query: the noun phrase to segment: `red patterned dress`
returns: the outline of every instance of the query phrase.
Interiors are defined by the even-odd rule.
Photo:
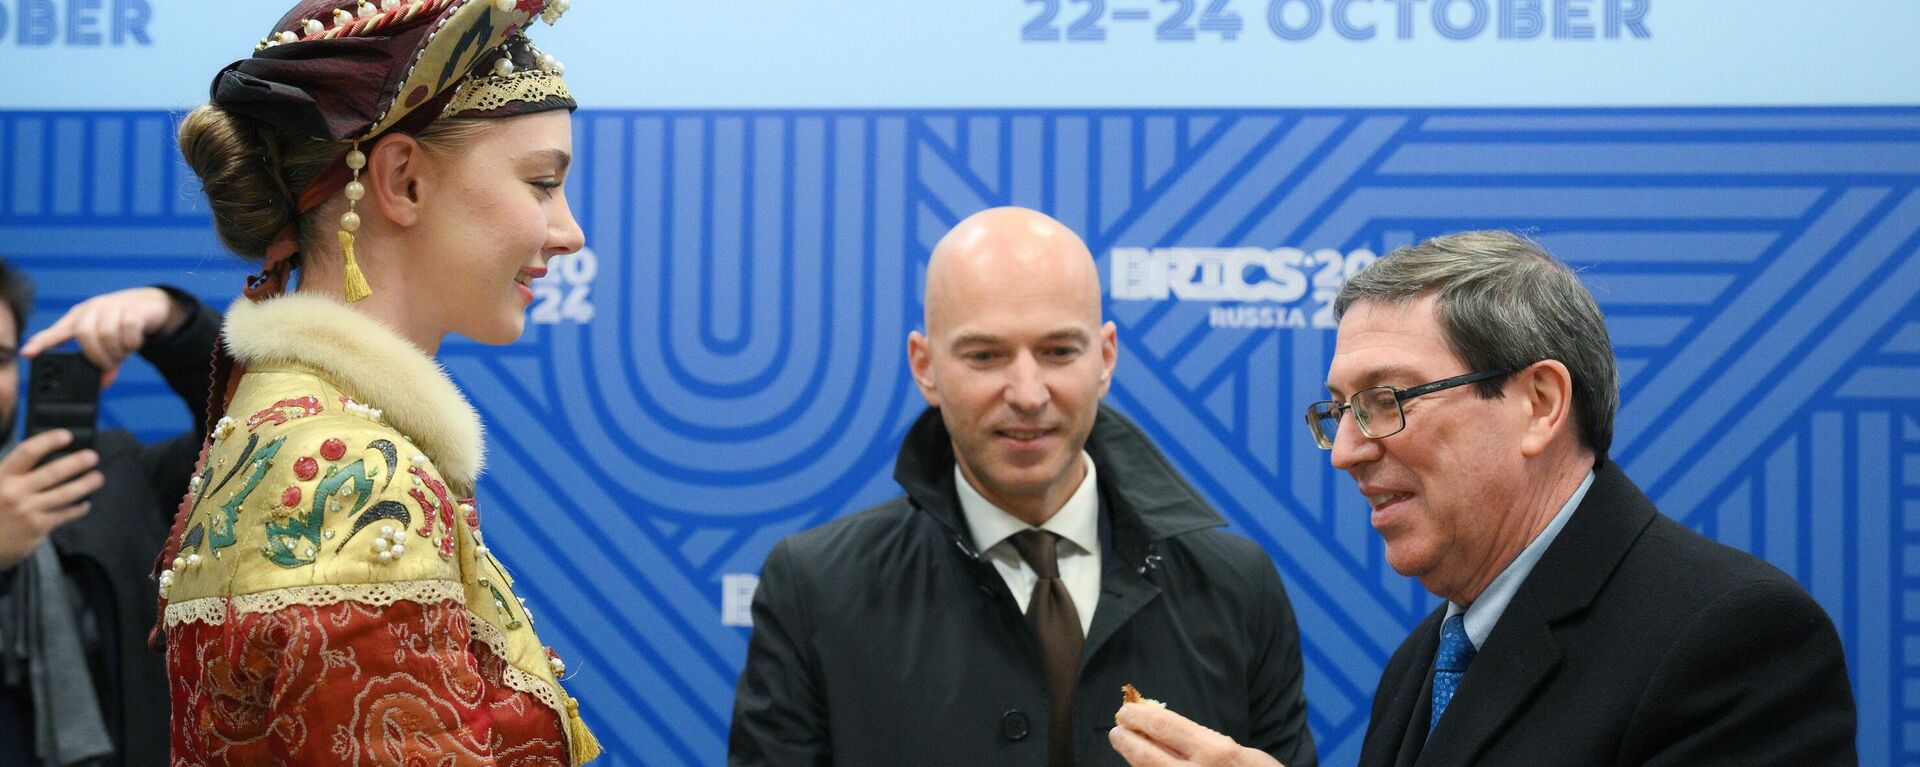
[[[565,668],[539,641],[507,573],[483,543],[471,496],[481,463],[479,422],[466,400],[431,359],[378,323],[326,298],[293,294],[258,303],[237,302],[229,312],[225,343],[246,372],[195,479],[177,556],[161,578],[173,707],[174,765],[442,765],[567,766],[589,759],[596,748],[557,677]]]

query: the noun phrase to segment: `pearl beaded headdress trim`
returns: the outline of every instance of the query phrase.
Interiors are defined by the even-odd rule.
[[[440,118],[446,96],[473,77],[502,72],[480,65],[537,18],[555,24],[569,9],[571,0],[302,0],[255,47],[253,59],[235,63],[216,80],[214,97],[224,108],[237,102],[260,119],[297,132],[343,142],[373,138],[409,119],[416,128],[423,123],[412,116],[417,110]],[[557,71],[559,64],[544,56],[537,61],[518,62],[518,67]]]
[[[303,41],[358,36],[375,33],[392,24],[404,24],[422,13],[434,13],[460,0],[381,0],[379,5],[363,0],[352,10],[336,8],[328,19],[301,19],[293,29],[281,30],[258,41],[255,47],[256,51],[280,45]],[[551,26],[569,9],[570,0],[552,0],[543,4],[539,11],[540,17]],[[508,13],[523,4],[515,0],[491,0],[498,10]]]
[[[564,65],[551,56],[525,43],[524,38],[509,40],[502,48],[502,56],[495,61],[489,74],[470,76],[460,83],[442,112],[442,117],[456,117],[466,114],[491,112],[513,103],[540,104],[551,99],[574,100],[563,79]],[[532,68],[516,68],[512,51],[517,45],[524,45],[534,63]]]

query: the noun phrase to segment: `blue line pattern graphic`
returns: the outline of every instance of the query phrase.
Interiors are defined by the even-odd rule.
[[[574,268],[563,308],[503,349],[451,340],[441,358],[484,412],[493,456],[480,494],[492,541],[516,573],[615,764],[719,764],[749,629],[722,621],[729,575],[754,574],[777,539],[893,495],[890,464],[900,436],[922,406],[906,373],[904,335],[919,323],[922,264],[933,243],[959,218],[993,204],[1039,207],[1083,233],[1106,270],[1116,249],[1265,249],[1378,254],[1446,231],[1492,227],[1524,230],[1579,269],[1606,311],[1622,366],[1623,403],[1613,456],[1671,516],[1714,538],[1765,557],[1804,583],[1840,625],[1859,702],[1862,763],[1920,762],[1920,385],[1920,109],[1418,110],[580,111],[569,193],[594,255]],[[1220,321],[1222,309],[1266,304],[1110,295],[1106,309],[1121,333],[1120,373],[1110,401],[1136,418],[1239,531],[1273,552],[1300,615],[1314,731],[1328,765],[1353,764],[1379,670],[1405,633],[1435,602],[1417,584],[1390,571],[1359,496],[1307,437],[1299,413],[1320,394],[1334,334],[1313,322],[1328,287],[1315,272],[1292,321],[1262,327]],[[204,203],[170,145],[175,118],[162,112],[0,112],[0,249],[41,283],[36,329],[88,294],[131,285],[171,281],[223,304],[248,271],[212,238]],[[132,372],[108,394],[105,422],[157,439],[187,423],[155,375]]]

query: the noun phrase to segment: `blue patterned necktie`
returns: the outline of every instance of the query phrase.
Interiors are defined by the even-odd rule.
[[[1454,696],[1460,682],[1477,651],[1465,631],[1463,615],[1457,614],[1446,619],[1443,624],[1440,643],[1436,659],[1432,699],[1432,711],[1429,727],[1430,734]]]

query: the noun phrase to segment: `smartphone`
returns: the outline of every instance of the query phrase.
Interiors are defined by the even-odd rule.
[[[50,455],[46,461],[93,447],[100,399],[101,371],[77,351],[50,351],[42,353],[31,361],[24,428],[26,438],[50,429],[68,429],[74,438],[68,445]]]

